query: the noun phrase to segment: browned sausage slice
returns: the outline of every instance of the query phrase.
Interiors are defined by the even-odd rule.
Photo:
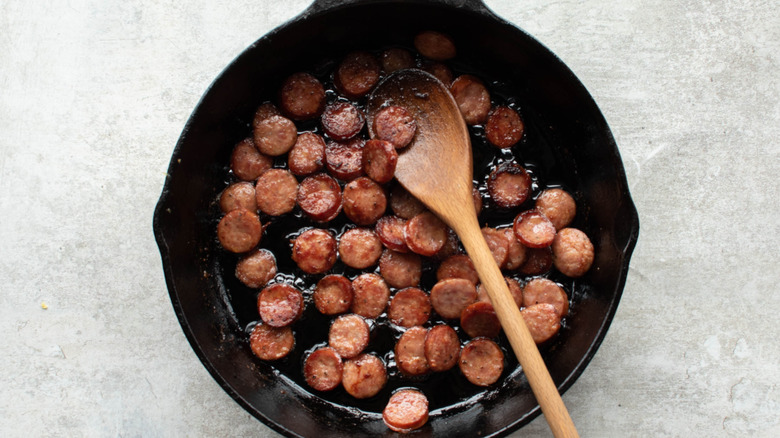
[[[238,208],[250,211],[257,211],[257,203],[254,185],[249,182],[242,181],[237,183],[232,184],[223,191],[220,197],[220,208],[225,213]]]
[[[343,206],[344,212],[348,218],[358,225],[370,225],[376,222],[379,218],[383,216],[387,206],[387,200],[383,188],[367,177],[359,177],[347,184],[344,189],[343,196]]]
[[[437,279],[439,281],[450,278],[463,278],[468,280],[475,284],[479,282],[479,278],[473,263],[468,255],[462,254],[456,254],[445,259],[440,265],[437,271]]]
[[[485,129],[486,137],[490,143],[499,148],[508,148],[519,142],[522,138],[524,130],[524,124],[518,113],[512,108],[505,106],[498,106],[492,110],[489,114]]]
[[[439,32],[433,31],[424,31],[417,34],[414,39],[414,46],[421,54],[427,58],[437,61],[444,61],[455,57],[456,53],[456,49],[453,41],[449,36]]]
[[[431,256],[437,253],[444,245],[447,239],[447,227],[438,217],[431,212],[427,211],[414,217],[407,222],[404,235],[405,242],[409,249],[418,254],[426,256]]]
[[[329,315],[336,315],[348,311],[351,306],[353,298],[352,281],[341,275],[332,274],[324,277],[318,282],[313,293],[313,298],[315,306],[322,314]]]
[[[515,218],[513,227],[516,237],[523,245],[533,248],[543,248],[551,245],[556,236],[556,229],[546,216],[535,209],[522,212]]]
[[[560,317],[552,304],[542,303],[524,308],[521,312],[526,325],[535,343],[540,344],[545,342],[552,338],[560,329]]]
[[[407,191],[407,190],[400,185],[395,185],[391,191],[390,200],[390,204],[391,208],[396,215],[404,219],[410,219],[426,210],[426,206]]]
[[[419,255],[412,253],[401,253],[389,249],[384,251],[380,259],[379,265],[380,273],[387,283],[391,286],[397,288],[401,288],[415,286],[419,285],[422,272],[422,261]]]
[[[520,272],[527,275],[541,275],[548,272],[553,267],[553,256],[551,247],[547,247],[543,248],[528,248],[526,251],[526,260],[519,269]]]
[[[558,231],[570,225],[576,214],[576,205],[575,201],[571,195],[565,191],[559,188],[554,188],[543,191],[536,201],[536,209],[546,216],[553,224]]]
[[[373,120],[373,130],[376,138],[390,142],[397,149],[404,148],[410,144],[416,132],[417,125],[415,119],[405,108],[397,106],[387,106],[378,111]]]
[[[488,386],[498,381],[503,371],[504,365],[504,357],[503,353],[497,344],[491,340],[483,338],[478,338],[470,341],[465,345],[461,351],[459,361],[459,366],[461,371],[468,381],[478,386]]]
[[[414,67],[414,58],[410,52],[401,48],[391,48],[386,50],[382,53],[381,60],[382,67],[385,73],[390,73],[397,70],[405,69]]]
[[[546,303],[554,306],[559,316],[562,317],[568,313],[569,304],[567,294],[561,286],[551,280],[544,278],[535,278],[528,282],[523,289],[523,305],[529,307],[535,304]]]
[[[304,363],[304,376],[308,385],[314,389],[320,391],[329,391],[338,387],[341,382],[343,367],[342,359],[334,349],[329,347],[323,347],[314,351],[307,356]]]
[[[257,324],[252,331],[250,338],[250,347],[255,356],[263,360],[278,360],[288,355],[293,349],[295,342],[293,332],[289,326],[279,328],[270,326],[263,324]]]
[[[302,293],[294,287],[283,283],[276,283],[267,287],[260,292],[257,303],[259,315],[265,324],[274,327],[282,327],[290,325],[299,318],[303,310],[304,304]]]
[[[324,273],[331,269],[337,260],[337,244],[335,238],[327,231],[320,229],[310,229],[305,231],[294,240],[292,254],[292,258],[296,263],[300,269],[309,274],[319,274]]]
[[[410,287],[400,290],[395,294],[390,302],[388,312],[388,318],[395,324],[404,327],[411,327],[421,325],[428,321],[431,313],[431,303],[427,294],[418,288],[414,287]]]
[[[356,356],[362,352],[367,346],[369,341],[370,329],[368,325],[364,319],[358,315],[352,314],[338,316],[331,325],[328,337],[328,344],[344,358],[351,358]]]
[[[443,63],[434,61],[427,60],[423,60],[421,63],[420,68],[434,76],[442,82],[445,86],[449,86],[452,82],[454,78],[452,71],[448,66]]]
[[[254,127],[253,138],[256,147],[262,153],[273,157],[282,155],[288,152],[294,145],[297,139],[297,129],[294,123],[289,119],[279,115],[269,117],[258,124]]]
[[[404,375],[413,376],[423,375],[429,371],[429,366],[425,355],[424,348],[427,329],[419,326],[415,326],[410,328],[401,335],[394,349],[396,362],[399,369]]]
[[[558,232],[552,245],[553,259],[556,268],[566,276],[575,278],[584,275],[590,268],[594,259],[594,248],[592,243],[585,233],[575,228],[564,228]]]
[[[328,105],[323,112],[321,119],[322,126],[326,134],[332,139],[339,141],[346,140],[355,136],[362,130],[365,122],[365,118],[361,110],[351,103],[344,101],[337,101]]]
[[[458,278],[452,278],[437,282],[433,287],[430,294],[430,299],[433,307],[442,318],[449,319],[454,319],[459,318],[462,312],[467,306],[476,301],[477,297],[476,286],[469,280]]]
[[[387,306],[390,296],[390,290],[384,279],[379,275],[372,273],[365,273],[355,278],[352,284],[354,297],[351,308],[353,313],[369,318],[376,318],[382,314]]]
[[[509,243],[503,231],[488,227],[484,227],[481,231],[486,242],[492,254],[497,265],[500,267],[504,265],[506,261],[509,249]]]
[[[272,216],[279,216],[292,211],[295,206],[298,190],[298,183],[296,178],[288,171],[281,169],[270,169],[261,175],[258,179],[255,187],[258,207],[262,212]]]
[[[235,209],[226,214],[220,221],[217,228],[218,239],[223,247],[230,252],[239,253],[247,252],[257,246],[261,239],[263,230],[258,216],[254,213],[243,209]]]
[[[325,91],[321,82],[309,73],[298,72],[288,77],[284,82],[281,87],[279,95],[279,102],[281,107],[285,114],[296,120],[306,120],[315,118],[322,112],[325,104]]]
[[[498,336],[501,330],[501,326],[492,304],[483,301],[479,301],[470,305],[464,309],[461,315],[461,326],[466,333],[472,338],[479,337],[484,337],[493,338]]]
[[[369,92],[378,82],[381,71],[380,64],[374,56],[366,52],[354,52],[347,55],[338,66],[334,76],[334,83],[339,91],[348,97],[353,99],[361,97]]]
[[[231,155],[231,169],[236,177],[244,181],[253,181],[272,166],[273,159],[259,152],[255,146],[252,138],[247,138],[238,143],[234,148]]]
[[[513,208],[518,207],[527,200],[531,192],[531,186],[532,182],[530,177],[523,167],[513,163],[507,163],[500,166],[491,173],[488,179],[488,191],[493,202],[500,208]]]
[[[425,352],[425,356],[432,371],[437,372],[447,371],[455,366],[458,361],[460,350],[460,341],[454,329],[448,325],[444,324],[440,324],[431,328],[427,333],[424,346]]]
[[[253,128],[269,117],[277,115],[282,115],[278,109],[273,103],[269,102],[265,102],[258,107],[253,118],[252,124]]]
[[[455,79],[450,86],[450,90],[458,106],[466,124],[471,125],[481,124],[486,121],[491,107],[490,95],[487,89],[479,79],[471,75],[462,75]]]
[[[341,210],[342,206],[342,198],[341,189],[338,183],[332,178],[326,174],[320,173],[305,178],[301,183],[298,191],[297,202],[303,212],[312,219],[319,222],[327,222],[335,218]]]
[[[347,393],[358,399],[363,399],[371,397],[377,394],[384,386],[387,380],[387,374],[385,366],[381,359],[373,355],[364,353],[345,362],[342,375],[342,384]]]
[[[375,229],[383,245],[389,249],[400,252],[408,252],[408,248],[404,239],[404,233],[407,221],[406,220],[396,216],[384,216],[378,220],[375,226]]]
[[[518,308],[522,308],[523,304],[523,291],[522,287],[518,281],[514,279],[508,277],[504,277],[508,288],[513,299]],[[485,287],[482,283],[477,288],[478,300],[482,302],[492,303]]]
[[[382,252],[382,244],[378,236],[372,230],[364,228],[355,228],[346,231],[339,240],[338,247],[339,255],[342,261],[348,266],[358,269],[364,269],[376,264]]]
[[[328,173],[341,180],[348,181],[363,175],[363,152],[364,140],[358,137],[345,142],[338,142],[332,141],[327,143],[325,151],[325,160]]]
[[[447,231],[447,239],[444,244],[442,248],[433,256],[433,258],[440,261],[445,259],[451,256],[461,253],[460,242],[456,233],[452,229],[448,228]]]
[[[394,176],[397,163],[398,155],[394,147],[390,142],[381,140],[368,140],[365,144],[363,152],[363,164],[364,170],[367,176],[379,184],[383,184],[391,181]]]
[[[429,414],[428,405],[428,401],[424,394],[416,390],[410,389],[405,389],[397,392],[392,395],[383,411],[383,421],[391,430],[401,433],[407,433],[420,428],[427,422]]]
[[[526,248],[518,240],[514,232],[513,228],[506,228],[501,230],[503,231],[506,239],[509,243],[506,261],[502,267],[503,269],[514,270],[522,266],[526,259]]]
[[[289,151],[288,158],[288,166],[291,172],[296,175],[308,175],[317,172],[323,168],[325,161],[325,143],[321,136],[311,132],[304,132],[298,136],[293,148]]]
[[[253,288],[260,288],[265,286],[277,273],[277,268],[274,255],[269,251],[264,249],[260,249],[252,252],[241,259],[236,265],[235,274],[240,281],[247,286]]]

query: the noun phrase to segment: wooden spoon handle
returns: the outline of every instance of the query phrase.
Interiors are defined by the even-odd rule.
[[[564,438],[579,437],[578,433],[532,337],[515,302],[509,291],[504,278],[493,257],[485,241],[475,216],[472,220],[461,217],[458,224],[453,223],[455,230],[472,260],[482,283],[485,287],[494,307],[503,329],[507,336],[528,380],[534,394],[553,433],[556,438]]]

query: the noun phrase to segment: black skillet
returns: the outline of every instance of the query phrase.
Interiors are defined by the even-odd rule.
[[[431,399],[432,415],[427,425],[414,436],[502,436],[530,422],[541,412],[521,371],[511,359],[500,383],[485,391],[463,384],[456,371],[421,382],[393,382],[374,399],[359,402],[339,394],[312,394],[300,380],[300,361],[306,349],[323,340],[310,338],[328,326],[308,311],[296,331],[299,347],[291,357],[270,365],[255,358],[248,348],[246,329],[257,316],[252,304],[255,296],[231,277],[236,257],[223,252],[214,236],[219,213],[213,202],[228,182],[227,162],[233,145],[249,134],[249,122],[258,103],[274,98],[281,81],[292,72],[303,70],[322,75],[343,55],[354,49],[375,49],[396,45],[409,47],[415,33],[429,28],[453,35],[459,51],[453,67],[456,71],[476,73],[498,91],[495,97],[517,96],[516,103],[527,121],[527,135],[518,154],[541,183],[562,186],[574,193],[579,209],[575,225],[587,232],[596,246],[596,260],[588,275],[574,282],[553,273],[550,278],[563,282],[571,294],[571,311],[560,334],[541,350],[551,374],[561,393],[570,387],[591,360],[608,329],[624,287],[630,256],[638,236],[639,224],[615,141],[597,105],[571,71],[551,52],[527,34],[491,13],[479,0],[338,1],[318,0],[300,15],[261,38],[237,57],[215,80],[191,115],[173,152],[168,176],[154,214],[154,229],[174,310],[194,351],[218,383],[246,410],[282,435],[310,437],[391,436],[378,414],[392,389],[402,386],[423,386]],[[474,174],[478,177],[501,157],[476,155]],[[381,327],[375,337],[377,351],[392,348],[392,333]],[[488,215],[480,219],[493,225],[507,218]],[[289,278],[306,288],[311,279]],[[291,231],[280,227],[275,233]]]

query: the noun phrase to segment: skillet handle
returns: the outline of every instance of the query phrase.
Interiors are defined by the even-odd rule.
[[[310,15],[319,13],[328,10],[337,9],[363,3],[365,4],[378,3],[386,3],[386,1],[378,0],[314,0],[310,6],[304,11],[304,15]],[[461,8],[475,12],[493,14],[482,0],[420,0],[413,2],[403,2],[406,3],[431,4],[439,4],[456,8]]]

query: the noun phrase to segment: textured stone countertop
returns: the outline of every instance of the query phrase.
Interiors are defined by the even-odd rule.
[[[170,303],[151,226],[153,210],[163,184],[172,149],[190,113],[209,84],[233,58],[256,39],[306,8],[308,0],[211,2],[31,1],[12,0],[0,2],[0,328],[0,436],[274,437],[278,435],[245,412],[210,377],[186,341]],[[753,0],[719,1],[485,0],[496,13],[537,37],[571,68],[598,102],[619,145],[642,227],[622,300],[605,341],[586,371],[563,397],[582,437],[707,437],[780,436],[780,291],[780,177],[780,2]],[[539,418],[511,436],[551,436],[543,419]]]

